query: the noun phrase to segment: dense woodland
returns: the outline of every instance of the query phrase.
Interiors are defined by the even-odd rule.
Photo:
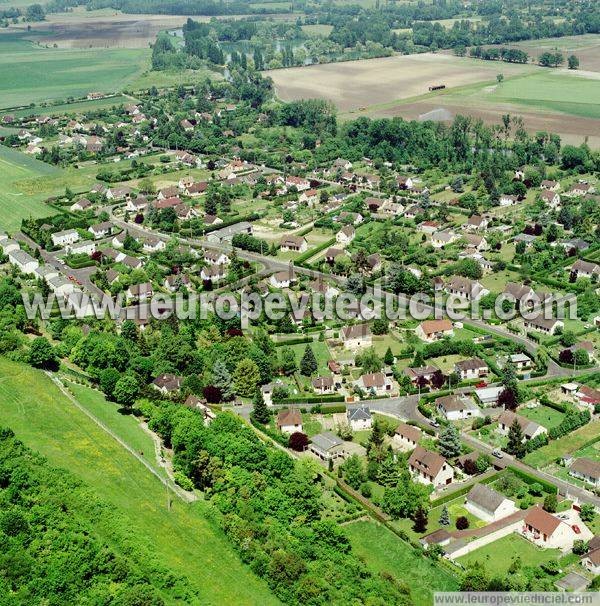
[[[187,586],[186,581],[164,568],[111,507],[100,501],[91,490],[65,471],[51,467],[44,458],[25,447],[9,429],[0,429],[0,603],[18,605],[43,604],[59,606],[66,604],[125,606],[160,606],[178,598],[187,603],[199,603],[200,597]]]

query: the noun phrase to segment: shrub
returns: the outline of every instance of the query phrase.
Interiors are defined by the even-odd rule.
[[[456,527],[459,531],[460,530],[468,529],[470,525],[468,518],[464,516],[461,516],[456,519]]]

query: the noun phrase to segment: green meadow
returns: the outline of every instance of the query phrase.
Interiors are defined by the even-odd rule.
[[[110,92],[124,88],[149,68],[150,49],[108,49],[98,50],[45,48],[26,40],[21,33],[0,35],[0,108],[9,108],[47,100],[61,100],[71,96],[76,97],[84,96],[91,91]]]
[[[65,397],[48,377],[38,370],[0,358],[0,426],[10,427],[27,446],[47,457],[51,464],[67,469],[90,486],[99,497],[113,505],[129,523],[130,532],[143,542],[150,544],[157,558],[176,573],[183,575],[202,593],[202,605],[231,604],[253,606],[259,604],[267,606],[278,603],[266,587],[239,559],[220,530],[209,518],[207,505],[201,500],[189,505],[166,491],[162,483],[137,459]],[[137,434],[131,422],[121,417],[115,407],[106,403],[108,409],[99,412],[103,397],[84,388],[75,388],[75,392],[86,409],[99,414],[106,425],[133,448],[143,447],[145,453],[150,446],[145,436]]]

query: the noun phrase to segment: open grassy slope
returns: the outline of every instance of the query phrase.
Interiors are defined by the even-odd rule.
[[[10,427],[25,444],[46,456],[52,464],[66,468],[91,486],[101,498],[113,504],[130,522],[131,530],[153,545],[156,555],[176,572],[185,575],[203,593],[203,604],[269,605],[277,603],[264,584],[241,563],[223,535],[207,518],[207,506],[200,501],[188,506],[171,495],[172,506],[168,510],[165,487],[136,459],[68,400],[44,374],[29,367],[0,358],[0,425]],[[99,401],[91,402],[90,394],[84,394],[88,407],[99,406]]]

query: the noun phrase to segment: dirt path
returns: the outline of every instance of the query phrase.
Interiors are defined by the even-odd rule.
[[[176,485],[165,467],[168,475],[168,479],[163,478],[149,463],[114,432],[78,402],[76,398],[70,393],[61,380],[50,372],[45,371],[45,373],[61,392],[69,401],[116,441],[132,455],[169,490],[183,501],[189,503],[195,501],[198,497],[193,493],[188,492]],[[152,434],[158,442],[157,460],[161,466],[160,457],[160,442],[157,437]],[[155,450],[157,445],[155,440]]]

